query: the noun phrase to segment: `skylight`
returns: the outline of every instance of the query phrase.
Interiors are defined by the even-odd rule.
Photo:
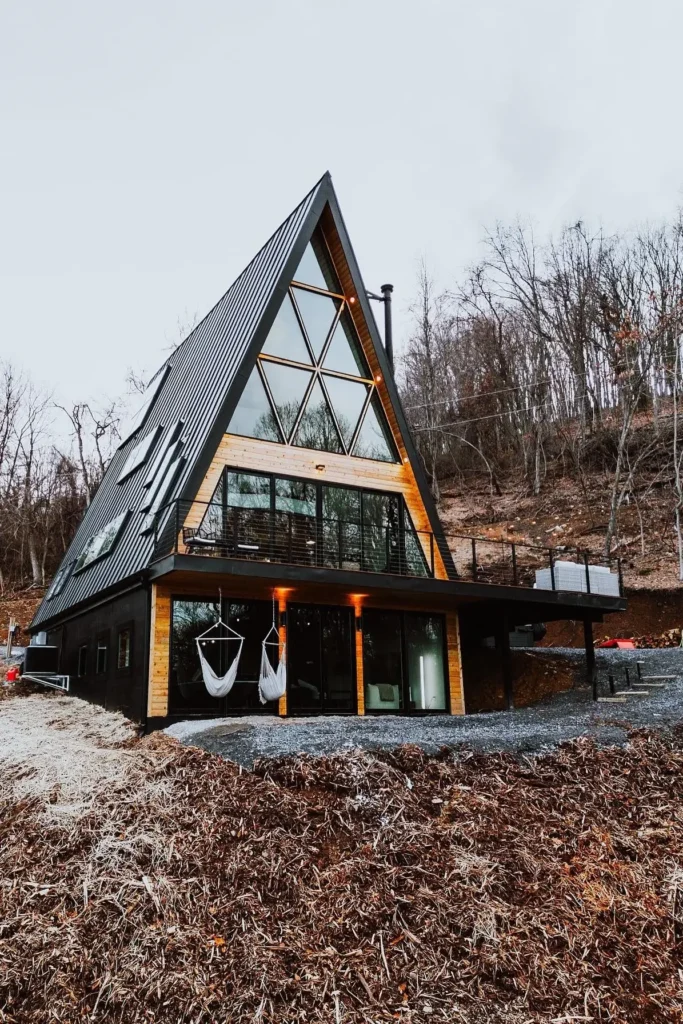
[[[74,566],[75,561],[73,560],[62,565],[53,578],[45,596],[46,600],[50,600],[60,594],[66,583]]]
[[[171,366],[167,364],[152,380],[141,397],[139,405],[122,431],[122,439],[119,447],[123,447],[130,439],[143,428],[162,387],[170,372]]]
[[[174,484],[182,465],[185,461],[183,457],[177,457],[173,461],[169,462],[160,478],[155,496],[144,518],[140,533],[144,533],[149,531],[153,527],[155,518],[157,514],[163,506]],[[173,452],[176,448],[168,450]]]
[[[87,541],[75,563],[74,572],[78,572],[97,560],[107,555],[112,551],[127,518],[130,510],[126,510],[111,521]]]
[[[118,478],[117,483],[121,483],[147,461],[152,451],[162,429],[161,425],[159,425],[132,449]]]

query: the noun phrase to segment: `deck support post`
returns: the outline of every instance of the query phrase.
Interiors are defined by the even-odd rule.
[[[504,608],[501,615],[501,621],[499,631],[499,643],[501,655],[501,663],[504,691],[505,701],[507,710],[513,710],[514,706],[512,666],[510,644],[510,633],[509,614],[507,608]]]
[[[595,665],[595,654],[593,642],[593,627],[592,620],[585,618],[583,623],[584,627],[584,641],[586,664],[586,677],[588,682],[592,688],[592,697],[594,701],[597,700],[597,677]]]

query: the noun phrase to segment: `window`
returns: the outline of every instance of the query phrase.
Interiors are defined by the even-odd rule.
[[[108,636],[106,634],[98,638],[96,649],[96,674],[103,674],[107,672],[108,652]]]
[[[78,677],[84,677],[87,673],[87,665],[88,645],[81,645],[78,650],[78,658],[77,673]]]
[[[76,561],[73,560],[59,567],[45,595],[47,601],[59,595],[64,588]]]
[[[117,483],[121,484],[129,476],[147,461],[157,441],[162,428],[160,424],[145,438],[136,445],[131,451],[118,478]]]
[[[210,503],[204,506],[201,524],[192,542],[198,547],[204,542],[227,557],[232,554],[256,559],[413,576],[429,576],[431,572],[431,535],[416,532],[402,495],[371,491],[339,485],[327,485],[317,481],[276,476],[226,469],[220,477]]]
[[[123,447],[130,439],[144,427],[155,402],[171,370],[171,366],[166,364],[151,381],[141,397],[138,407],[121,433],[122,440],[119,447]]]
[[[88,540],[75,562],[74,573],[82,570],[96,560],[103,557],[111,552],[120,534],[130,511],[126,510],[110,522]]]
[[[169,495],[182,466],[185,460],[180,456],[169,463],[164,473],[161,477],[154,497],[147,513],[144,519],[140,533],[144,533],[152,529],[157,514],[164,505]]]
[[[131,667],[132,637],[132,629],[128,627],[119,631],[117,639],[117,671],[125,671]]]
[[[377,390],[377,382],[373,379],[321,234],[317,233],[308,246],[227,427],[228,433],[318,450],[396,463],[398,457]]]
[[[183,421],[178,421],[173,427],[169,429],[163,439],[158,451],[150,465],[143,486],[153,488],[159,477],[160,470],[163,472],[161,467],[167,465],[169,460],[174,456],[167,455],[178,438],[182,429]]]

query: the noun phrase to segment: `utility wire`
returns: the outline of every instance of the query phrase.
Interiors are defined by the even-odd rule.
[[[475,395],[452,398],[426,403],[407,406],[404,406],[404,411],[408,411],[448,404],[458,404],[465,401],[469,401],[494,395],[522,390],[554,382],[552,377],[547,379],[540,379],[526,384],[484,392]],[[578,380],[584,378],[592,371],[588,370],[581,374],[572,375],[574,380]]]
[[[416,427],[412,428],[414,433],[429,431],[436,431],[441,430],[446,427],[463,425],[501,417],[531,412],[541,408],[553,401],[551,396],[540,404],[533,406],[529,406],[522,409],[512,409],[465,420],[451,421],[431,427]],[[574,401],[580,401],[588,396],[585,394],[575,397]]]

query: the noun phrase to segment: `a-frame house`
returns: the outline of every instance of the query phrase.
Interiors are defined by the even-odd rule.
[[[70,678],[70,692],[123,711],[152,728],[176,719],[262,711],[269,714],[464,712],[460,631],[492,633],[517,623],[567,617],[595,620],[624,602],[590,595],[562,595],[460,581],[402,411],[391,368],[379,336],[330,177],[327,173],[278,229],[218,303],[166,361],[148,387],[139,413],[117,452],[30,627],[56,651],[56,670]],[[202,677],[195,638],[219,620],[244,638],[235,684],[225,698],[210,697]],[[286,653],[287,689],[281,700],[260,705],[257,688],[263,641],[274,623]],[[235,650],[221,624],[202,649],[217,675],[223,675]]]

